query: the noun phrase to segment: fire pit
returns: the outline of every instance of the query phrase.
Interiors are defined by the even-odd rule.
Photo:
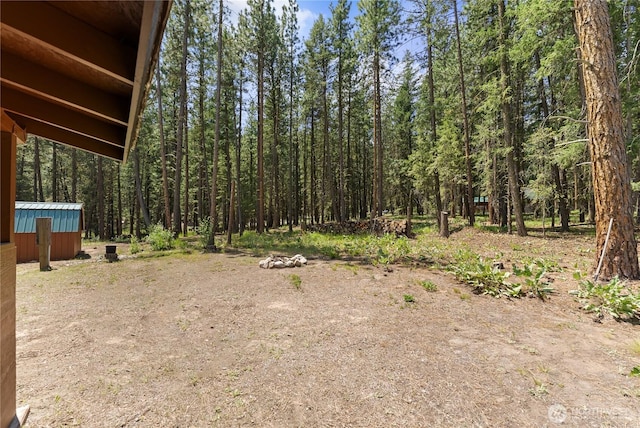
[[[118,255],[116,251],[117,247],[116,245],[106,245],[106,249],[105,258],[109,260],[109,262],[117,261],[118,259]]]

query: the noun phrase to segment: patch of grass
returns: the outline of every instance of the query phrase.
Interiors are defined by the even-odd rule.
[[[289,276],[289,280],[296,290],[301,290],[301,286],[302,280],[299,275],[295,274],[290,274]]]
[[[466,301],[471,299],[471,295],[470,295],[466,293],[462,293],[461,295],[460,293],[460,299],[464,301]]]
[[[637,355],[640,355],[640,340],[634,340],[631,345],[630,347],[631,351]]]
[[[404,293],[403,298],[406,303],[414,303],[415,301],[415,299],[413,295],[407,294],[405,294]]]
[[[438,289],[436,284],[429,280],[422,280],[424,281],[419,281],[419,283],[426,291],[431,292],[436,292],[437,290]]]
[[[636,366],[632,368],[630,372],[630,376],[635,377],[640,377],[640,366]]]

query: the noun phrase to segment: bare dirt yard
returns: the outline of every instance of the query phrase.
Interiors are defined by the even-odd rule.
[[[28,427],[451,427],[640,427],[640,378],[628,376],[632,368],[640,364],[640,325],[606,318],[598,324],[567,291],[577,286],[571,269],[589,264],[593,258],[591,237],[524,238],[465,230],[451,236],[477,250],[500,255],[507,263],[515,251],[557,259],[560,271],[550,274],[556,291],[547,302],[536,298],[508,299],[477,295],[446,272],[424,265],[394,266],[391,272],[353,260],[326,260],[310,257],[308,266],[292,269],[259,269],[259,258],[245,253],[191,254],[128,258],[112,264],[99,260],[97,248],[89,260],[54,263],[52,272],[39,272],[37,263],[18,265],[17,344],[18,405],[31,405]],[[430,280],[438,289],[429,292],[419,283]],[[127,254],[127,246],[119,245],[118,253]]]

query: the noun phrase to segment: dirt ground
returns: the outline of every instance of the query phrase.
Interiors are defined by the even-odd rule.
[[[89,248],[92,259],[53,263],[53,272],[39,272],[37,263],[18,265],[17,383],[18,405],[31,405],[28,427],[234,427],[238,426],[275,427],[640,427],[640,379],[627,376],[640,360],[634,341],[640,341],[640,326],[612,320],[596,323],[566,291],[576,287],[571,269],[591,263],[590,238],[522,238],[464,230],[453,236],[490,255],[498,250],[506,261],[516,253],[553,255],[564,270],[552,274],[557,292],[546,302],[531,298],[511,300],[476,295],[449,274],[431,268],[394,266],[392,273],[353,261],[312,259],[301,269],[259,270],[258,258],[243,254],[186,254],[148,258],[127,258],[114,264],[99,260],[100,249]],[[418,281],[430,280],[438,286],[435,292],[426,291]],[[119,253],[127,254],[126,246],[119,245]],[[404,295],[411,295],[416,302],[406,302]]]

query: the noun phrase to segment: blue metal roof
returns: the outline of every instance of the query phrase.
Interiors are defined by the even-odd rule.
[[[36,233],[36,218],[43,217],[52,217],[52,232],[76,232],[82,229],[81,219],[82,207],[81,203],[36,202],[35,202],[16,202],[15,207],[15,224],[14,229],[15,233]]]

